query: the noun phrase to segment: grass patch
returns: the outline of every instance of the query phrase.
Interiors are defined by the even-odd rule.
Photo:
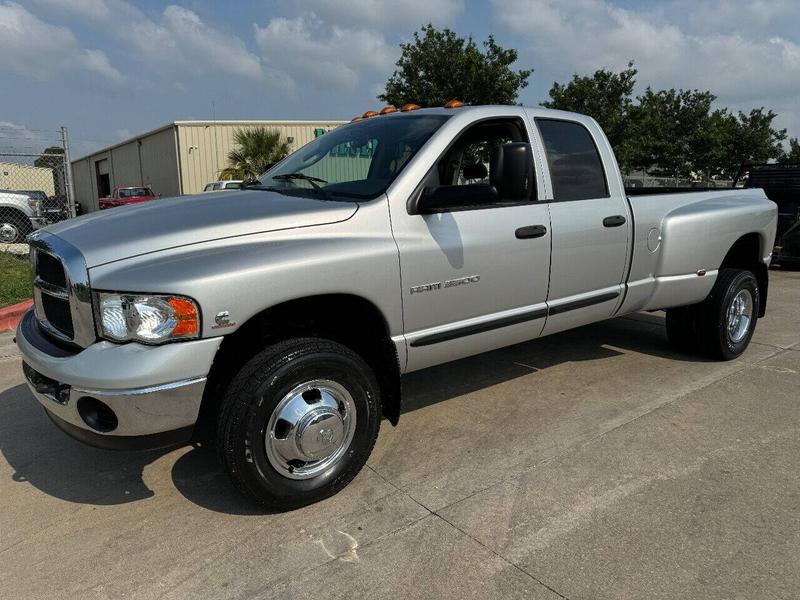
[[[4,252],[0,252],[0,307],[16,304],[32,297],[31,270],[27,256],[17,256]]]

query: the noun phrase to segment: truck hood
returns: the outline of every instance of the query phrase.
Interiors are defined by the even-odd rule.
[[[161,199],[96,212],[50,226],[45,230],[64,239],[82,252],[89,268],[133,256],[180,246],[224,238],[339,222],[349,219],[358,209],[358,203],[332,201],[290,196],[266,190],[244,190],[220,194],[202,194]]]

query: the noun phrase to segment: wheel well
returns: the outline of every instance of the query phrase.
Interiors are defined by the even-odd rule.
[[[400,374],[398,357],[383,315],[375,305],[362,297],[344,294],[328,294],[293,300],[268,308],[245,322],[233,333],[225,337],[216,355],[209,375],[196,429],[196,437],[206,438],[213,433],[221,398],[231,380],[245,363],[267,346],[293,337],[308,336],[331,339],[347,346],[360,355],[374,371],[379,383],[384,416],[395,426],[398,422],[400,410]]]
[[[749,270],[755,274],[759,285],[760,304],[758,317],[764,317],[766,309],[768,290],[768,269],[762,260],[762,247],[761,239],[758,233],[749,233],[738,239],[730,249],[723,260],[720,268],[737,268]]]
[[[30,226],[30,219],[27,214],[20,209],[14,206],[0,205],[0,214],[11,215],[19,219],[26,225]]]

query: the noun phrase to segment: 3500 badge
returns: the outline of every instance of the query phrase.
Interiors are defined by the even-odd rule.
[[[481,276],[477,275],[473,275],[464,277],[452,279],[441,282],[437,282],[413,286],[410,289],[411,295],[424,292],[440,290],[444,288],[454,287],[479,282]]]

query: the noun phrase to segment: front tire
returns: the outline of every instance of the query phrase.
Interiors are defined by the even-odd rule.
[[[0,243],[21,243],[25,242],[27,235],[33,231],[30,221],[25,217],[15,213],[3,215],[3,209],[0,209]]]
[[[348,348],[333,341],[315,338],[300,338],[279,343],[266,349],[249,361],[233,379],[223,399],[218,423],[217,444],[223,462],[235,486],[252,501],[272,510],[287,510],[304,506],[335,494],[351,481],[367,461],[378,435],[381,411],[378,385],[372,371],[362,358]]]

